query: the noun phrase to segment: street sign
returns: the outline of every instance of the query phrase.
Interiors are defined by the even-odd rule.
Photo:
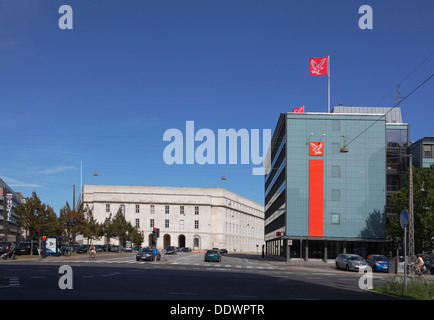
[[[400,223],[402,228],[406,228],[408,226],[409,220],[407,210],[402,210],[400,216]]]

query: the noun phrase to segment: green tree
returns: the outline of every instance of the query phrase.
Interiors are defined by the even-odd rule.
[[[110,222],[110,226],[109,228],[111,232],[111,236],[115,236],[118,237],[121,245],[125,244],[125,241],[129,240],[136,244],[140,244],[143,242],[144,238],[143,234],[139,231],[137,227],[133,226],[130,222],[125,219],[125,216],[120,206],[117,212],[113,218]]]
[[[88,238],[88,242],[92,242],[92,240],[101,238],[101,229],[102,227],[93,216],[93,210],[86,206],[86,208],[84,212],[84,218],[85,216],[84,224],[82,229],[82,233],[84,237]]]
[[[78,211],[71,208],[68,202],[66,202],[66,205],[60,209],[59,219],[59,223],[64,232],[62,233],[71,238],[75,241],[77,234],[82,234],[85,224],[85,217],[83,212]]]
[[[24,203],[20,203],[16,209],[16,212],[18,220],[18,225],[29,232],[30,239],[32,243],[31,250],[33,252],[33,241],[36,236],[36,229],[43,229],[46,234],[55,234],[57,227],[55,221],[57,221],[53,208],[41,202],[35,191],[32,192],[32,197],[27,197]]]
[[[433,249],[434,223],[434,168],[432,165],[431,168],[413,168],[413,195],[414,229],[414,235],[415,249],[416,253],[423,252],[431,252]],[[391,206],[394,212],[400,213],[404,209],[408,210],[409,206],[409,187],[408,183],[391,197]],[[403,233],[398,214],[398,216],[390,219],[390,225],[387,231],[387,235],[392,236],[397,236],[402,237]]]

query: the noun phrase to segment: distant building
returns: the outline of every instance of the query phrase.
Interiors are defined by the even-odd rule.
[[[142,245],[147,246],[152,244],[152,231],[154,227],[160,229],[160,237],[157,242],[157,248],[162,249],[168,246],[189,247],[193,250],[202,250],[217,247],[239,252],[251,252],[260,251],[264,241],[264,209],[262,205],[225,189],[219,188],[164,187],[148,186],[89,185],[88,185],[83,185],[83,203],[79,199],[78,208],[89,206],[93,211],[94,218],[100,222],[104,222],[110,215],[114,216],[120,208],[126,219],[144,233],[145,240]],[[98,243],[105,243],[106,239],[101,239]],[[116,243],[112,238],[110,243]]]
[[[24,199],[23,195],[19,192],[13,191],[0,177],[0,241],[13,241],[17,242],[21,241],[21,230],[17,223],[16,207],[21,203]]]
[[[434,137],[425,137],[411,144],[408,149],[410,154],[412,154],[412,162],[414,167],[421,168],[430,168],[434,163]]]

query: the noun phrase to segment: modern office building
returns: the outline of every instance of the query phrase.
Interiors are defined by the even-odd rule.
[[[88,185],[83,185],[83,201],[79,200],[78,208],[89,206],[93,211],[94,218],[100,222],[104,222],[110,215],[114,216],[120,208],[126,219],[144,233],[145,242],[141,245],[152,245],[152,231],[154,227],[160,229],[160,237],[157,242],[157,248],[162,249],[168,246],[189,247],[193,250],[200,250],[209,249],[214,247],[225,248],[231,251],[255,252],[261,248],[264,242],[264,210],[262,205],[225,189],[218,188],[163,187],[151,186]],[[99,243],[105,243],[106,239],[101,239]],[[116,243],[112,239],[109,243]]]
[[[407,169],[409,165],[408,149],[410,140],[409,125],[402,121],[401,109],[398,107],[391,108],[375,107],[358,107],[338,106],[333,108],[332,113],[346,113],[350,114],[354,113],[365,114],[383,114],[386,121],[386,207],[387,219],[391,216],[397,215],[397,212],[393,212],[390,206],[390,197],[403,186],[405,185],[408,180]]]
[[[19,192],[13,191],[0,177],[0,241],[21,241],[21,229],[17,223],[17,216],[15,210],[16,208],[24,199],[23,195]]]
[[[409,153],[412,154],[412,162],[414,167],[419,168],[430,168],[434,163],[434,137],[425,137],[413,143],[409,147]]]
[[[369,252],[380,252],[385,243],[386,201],[386,119],[383,113],[339,113],[335,110],[330,113],[285,113],[280,115],[272,140],[269,152],[269,165],[265,179],[265,231],[266,253],[288,257],[317,258],[321,259],[334,258],[341,252],[351,252],[365,255]]]

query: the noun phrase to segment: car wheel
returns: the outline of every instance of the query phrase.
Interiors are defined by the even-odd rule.
[[[338,269],[339,271],[339,266],[337,262],[335,262],[335,266],[337,270]]]
[[[351,270],[349,269],[349,265],[347,264],[345,268],[346,272],[347,271]]]

